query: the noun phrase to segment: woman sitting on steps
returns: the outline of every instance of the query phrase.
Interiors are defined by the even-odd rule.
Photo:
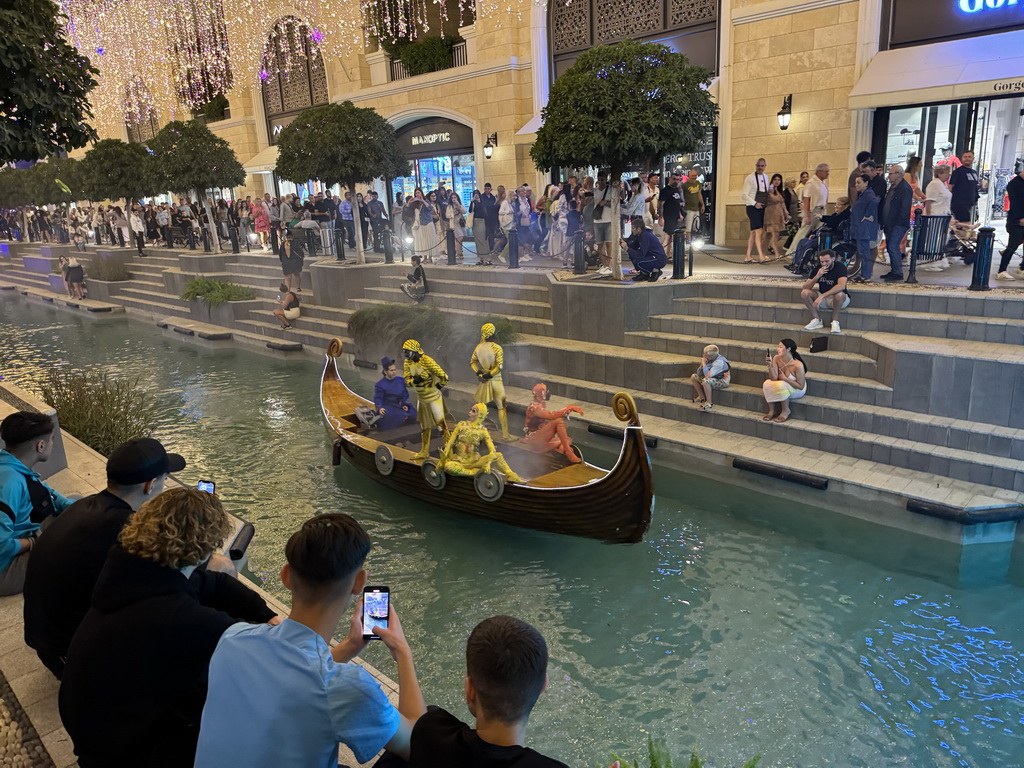
[[[773,357],[766,353],[769,378],[763,382],[763,393],[768,405],[768,412],[761,420],[783,423],[791,417],[790,401],[803,397],[806,392],[806,365],[797,350],[796,342],[791,339],[782,339],[778,346],[778,353]],[[776,418],[775,403],[781,403],[780,412]]]

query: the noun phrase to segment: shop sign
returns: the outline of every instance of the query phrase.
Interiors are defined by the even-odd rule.
[[[468,126],[443,118],[427,118],[405,126],[396,130],[396,139],[400,150],[410,157],[426,157],[457,154],[469,154],[473,152],[473,132]]]
[[[1001,94],[1016,93],[1024,91],[1024,79],[1020,79],[1016,80],[1008,80],[996,82],[993,86],[993,92],[997,94]]]
[[[892,14],[889,36],[889,47],[899,47],[1001,32],[1024,27],[1024,0],[892,0]]]
[[[444,132],[442,133],[436,133],[420,135],[413,135],[411,138],[411,143],[413,146],[437,144],[439,142],[447,143],[451,141],[451,132]]]
[[[269,143],[274,146],[278,141],[283,128],[287,126],[294,120],[297,115],[293,115],[272,118],[268,121],[269,133]]]

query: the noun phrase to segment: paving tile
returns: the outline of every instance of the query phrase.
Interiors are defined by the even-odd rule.
[[[63,730],[62,722],[59,715],[57,697],[53,696],[44,697],[33,703],[24,706],[25,711],[37,732],[41,737],[54,732]]]
[[[53,674],[39,663],[37,658],[38,668],[18,677],[10,682],[11,688],[23,708],[27,707],[39,701],[45,697],[51,697],[56,699],[60,684]]]

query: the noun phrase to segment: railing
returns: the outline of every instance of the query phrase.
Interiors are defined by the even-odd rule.
[[[451,68],[468,65],[468,58],[467,45],[465,41],[460,41],[453,46],[451,52],[451,61],[448,67],[443,68]],[[389,80],[393,81],[405,79],[410,76],[406,71],[400,59],[389,59]]]

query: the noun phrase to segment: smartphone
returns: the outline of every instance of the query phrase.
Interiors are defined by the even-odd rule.
[[[376,626],[388,628],[388,623],[390,603],[390,591],[388,586],[366,586],[363,591],[363,609],[362,622],[364,639],[380,639],[377,635],[373,634],[372,628]]]
[[[215,481],[201,480],[197,484],[197,489],[211,494],[215,493]]]

